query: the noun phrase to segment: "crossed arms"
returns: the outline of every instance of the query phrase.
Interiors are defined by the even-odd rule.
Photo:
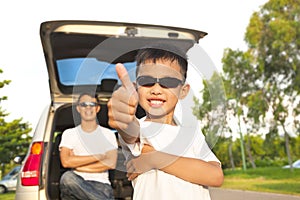
[[[112,150],[108,151],[104,154],[99,154],[84,156],[79,156],[74,154],[73,150],[65,147],[61,147],[60,153],[60,157],[63,167],[68,168],[72,168],[78,171],[84,172],[88,172],[92,173],[101,172],[111,169],[114,169],[116,165],[117,157],[117,149]]]

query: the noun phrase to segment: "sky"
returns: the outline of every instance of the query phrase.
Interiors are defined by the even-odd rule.
[[[224,48],[239,49],[243,50],[247,48],[244,39],[244,35],[251,16],[254,12],[259,10],[261,6],[267,2],[267,0],[228,0],[224,1],[220,0],[208,0],[210,1],[196,0],[174,1],[168,0],[154,0],[148,1],[134,0],[130,1],[116,0],[102,1],[98,0],[76,1],[63,1],[59,0],[45,1],[38,1],[30,0],[24,1],[13,0],[0,2],[0,22],[1,26],[0,39],[0,68],[3,72],[0,76],[0,81],[5,80],[11,80],[11,83],[0,90],[0,96],[7,96],[8,100],[2,101],[0,105],[9,115],[6,119],[7,121],[22,118],[24,122],[29,122],[34,129],[43,110],[51,102],[48,81],[48,76],[40,39],[39,32],[40,24],[45,21],[58,20],[89,20],[104,21],[127,22],[173,26],[200,30],[209,33],[199,43],[214,64],[216,68],[222,69],[221,61],[223,54]]]

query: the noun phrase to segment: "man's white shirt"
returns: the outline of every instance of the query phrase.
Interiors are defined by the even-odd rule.
[[[68,129],[63,132],[62,139],[59,147],[65,147],[73,150],[74,154],[82,156],[100,154],[104,154],[108,151],[119,148],[118,146],[114,132],[104,127],[98,126],[96,130],[90,133],[87,133],[83,131],[80,125],[73,128]],[[110,184],[108,172],[107,171],[98,173],[94,173],[80,172],[74,170],[74,172],[82,177],[86,180],[90,180],[97,181]]]

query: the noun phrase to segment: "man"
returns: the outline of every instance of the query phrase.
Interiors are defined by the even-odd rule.
[[[117,147],[118,147],[115,135],[112,131],[97,124],[97,114],[101,108],[96,95],[88,93],[85,93],[80,95],[77,102],[76,109],[81,117],[81,124],[73,128],[68,129],[63,132],[62,139],[60,145],[60,156],[62,164],[65,168],[71,168],[72,170],[65,172],[62,176],[60,181],[61,199],[67,199],[113,199],[113,190],[109,180],[108,169],[115,169],[117,158]]]

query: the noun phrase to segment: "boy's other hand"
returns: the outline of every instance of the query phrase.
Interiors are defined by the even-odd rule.
[[[118,76],[122,83],[122,86],[113,93],[111,98],[108,103],[108,111],[109,125],[113,128],[117,129],[126,143],[134,143],[138,137],[139,131],[139,125],[138,121],[135,116],[136,111],[138,104],[138,95],[134,85],[131,81],[128,73],[126,69],[123,64],[117,64],[116,69]]]
[[[142,153],[139,157],[135,157],[130,160],[126,163],[127,173],[127,179],[131,181],[141,174],[146,172],[150,170],[155,168],[156,165],[155,161],[156,153],[155,149],[151,146],[147,144],[144,144],[142,151]]]

